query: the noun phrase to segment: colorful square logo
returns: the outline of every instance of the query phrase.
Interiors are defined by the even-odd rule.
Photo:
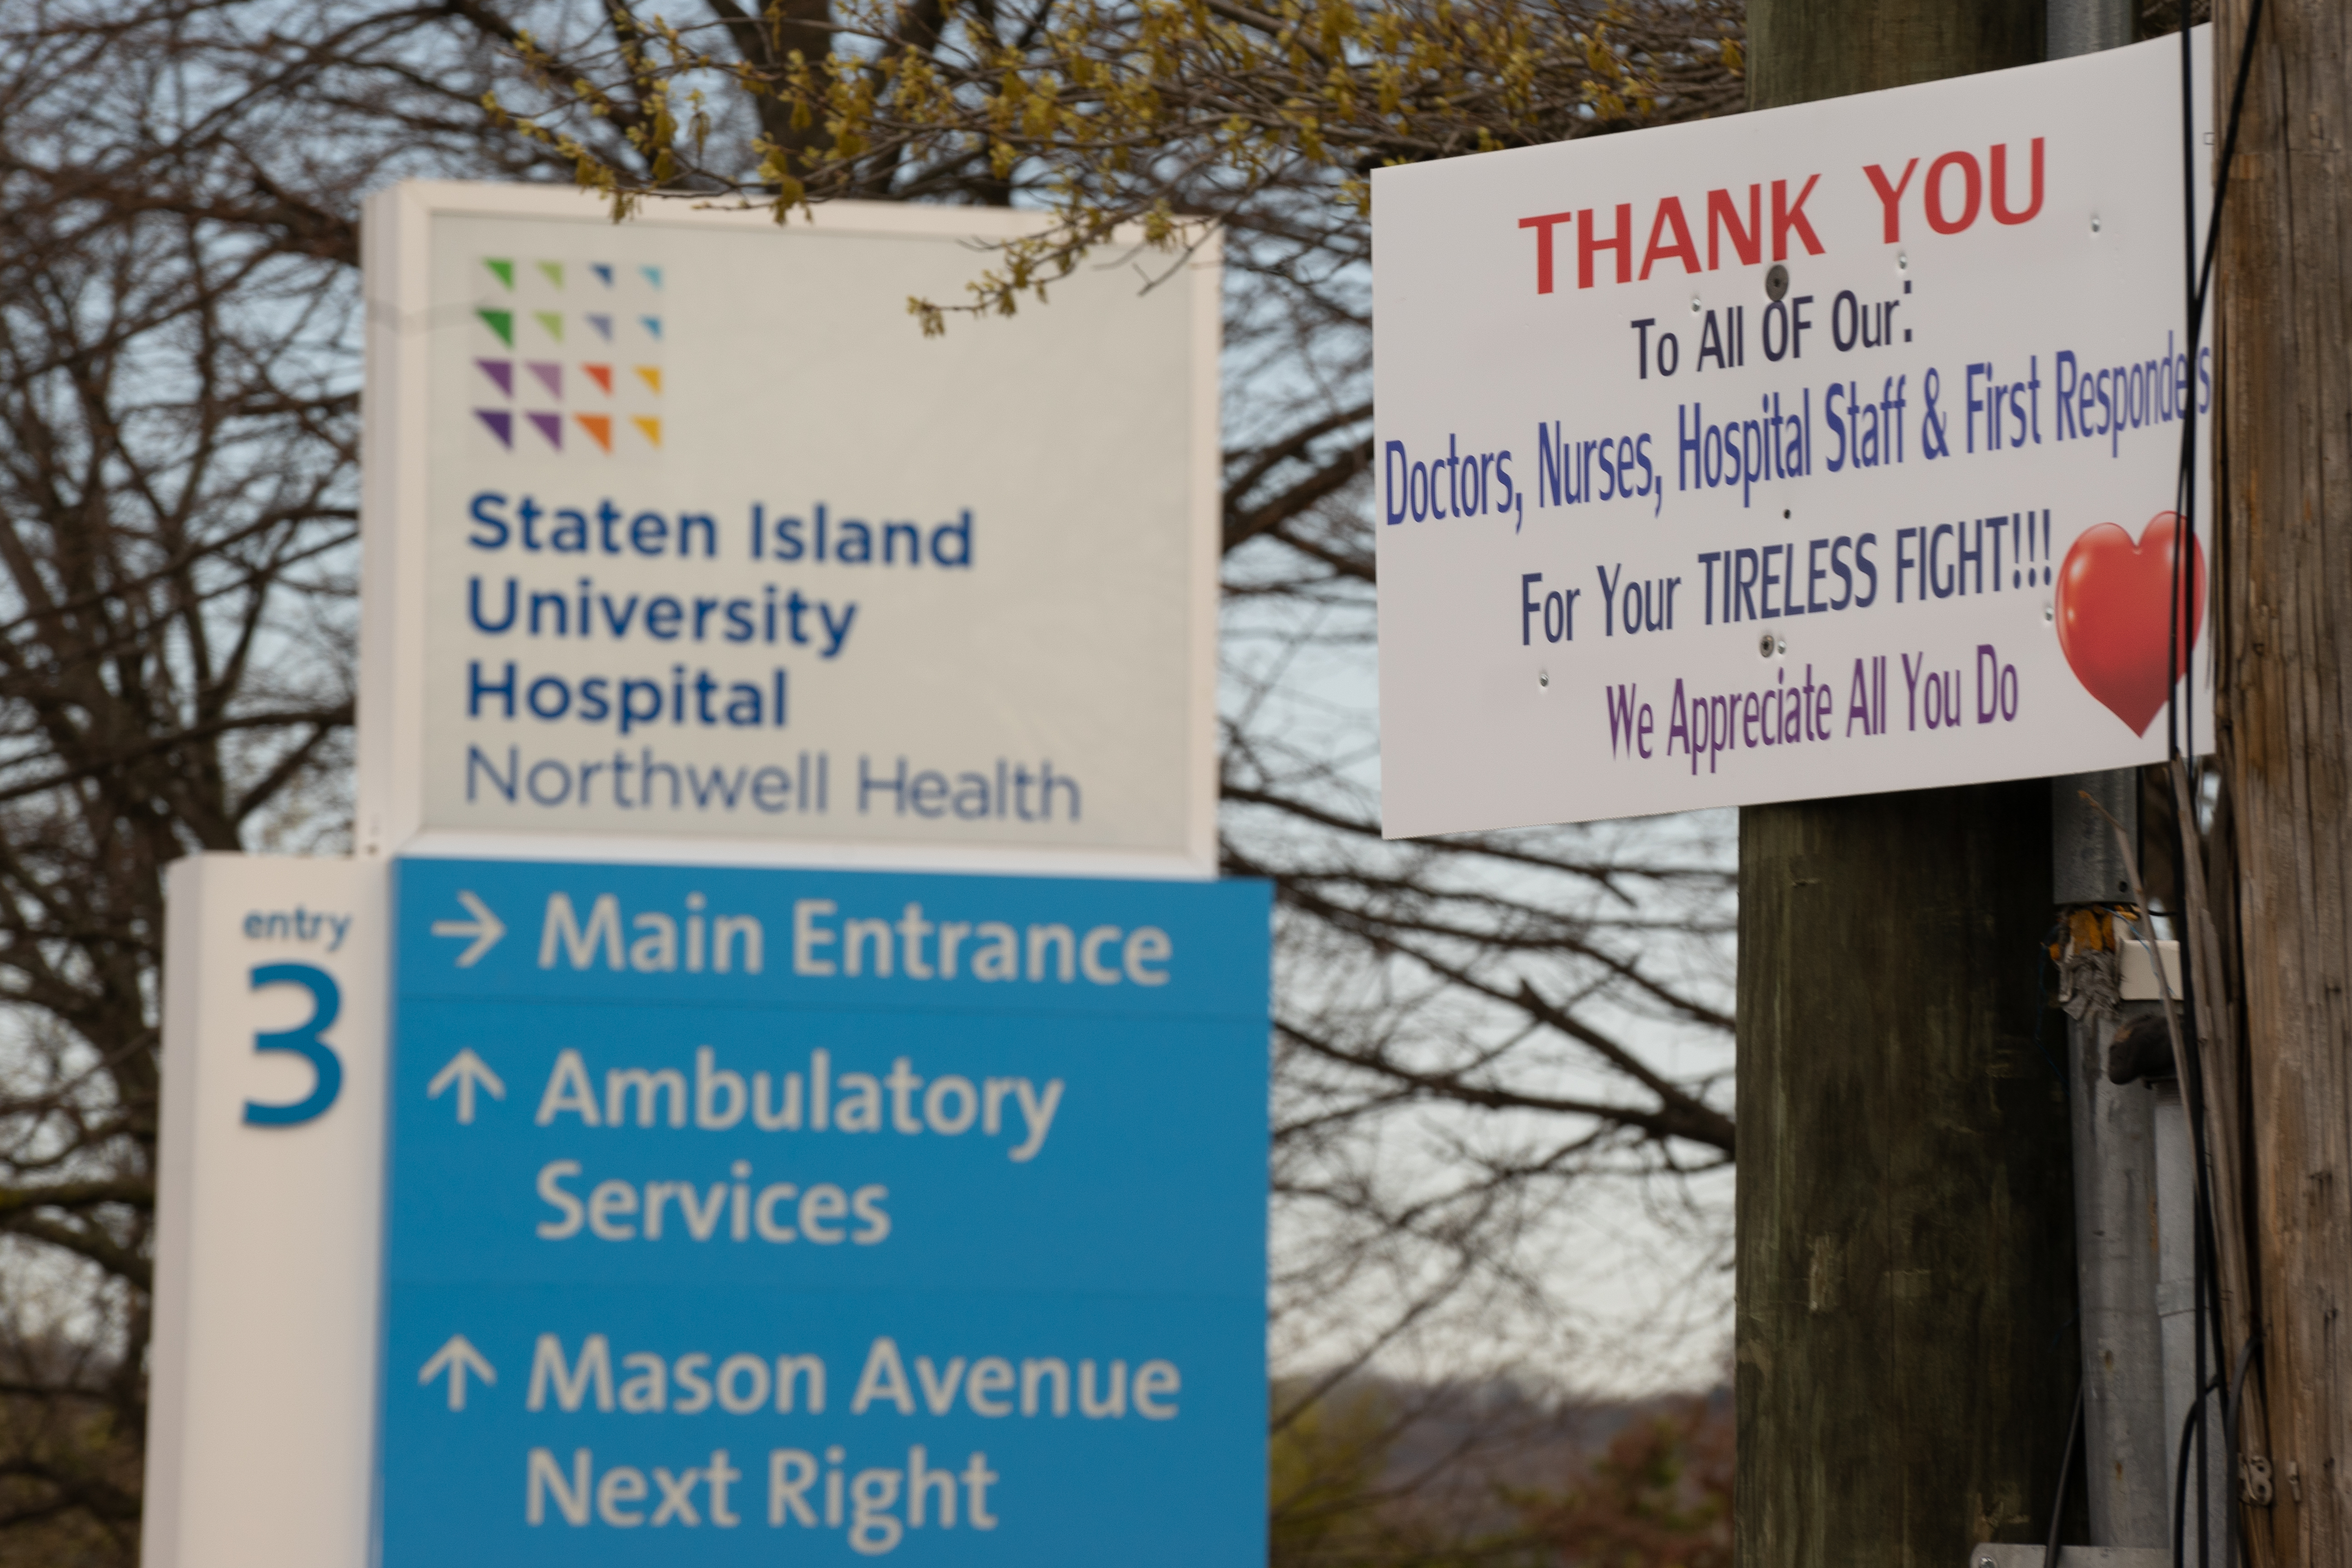
[[[520,257],[480,258],[466,337],[467,405],[473,427],[497,450],[586,460],[661,453],[666,437],[665,268],[660,266]]]

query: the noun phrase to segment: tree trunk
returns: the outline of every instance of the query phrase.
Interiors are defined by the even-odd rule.
[[[2262,21],[2226,211],[2217,291],[2223,449],[2220,606],[2222,762],[2231,805],[2252,1122],[2251,1155],[2267,1430],[2248,1442],[2273,1463],[2275,1502],[2247,1516],[2283,1563],[2315,1568],[2352,1565],[2352,1352],[2345,1314],[2352,1300],[2352,306],[2345,258],[2352,250],[2352,35],[2341,0],[2269,0]],[[2224,121],[2248,5],[2232,0],[2217,7],[2217,127]]]
[[[2063,1084],[2063,1018],[2043,1013],[2037,943],[2052,921],[2048,784],[2038,781],[1748,808],[1739,837],[1737,1561],[1745,1568],[1879,1568],[1958,1564],[1978,1540],[2037,1541],[2046,1533],[2077,1375],[2069,1125]],[[2043,6],[2021,0],[1757,0],[1749,7],[1751,106],[1767,108],[2031,62],[2043,51]]]

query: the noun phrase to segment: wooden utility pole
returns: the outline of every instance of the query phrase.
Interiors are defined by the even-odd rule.
[[[2037,1541],[2045,1535],[2077,1377],[2069,1126],[2062,1083],[2044,1058],[2064,1059],[2063,1020],[2042,1015],[2036,943],[2051,923],[2050,786],[2041,781],[1746,808],[1740,816],[1736,1559],[1744,1568],[1934,1568],[1960,1564],[1976,1541]],[[1761,109],[2033,62],[2043,54],[2043,5],[2038,0],[1750,0],[1750,106]]]
[[[2272,1462],[2274,1503],[2245,1515],[2277,1563],[2301,1568],[2352,1565],[2352,39],[2341,0],[2266,0],[2224,212],[2217,317],[2221,395],[2219,740],[2233,830],[2235,910],[2220,886],[2218,919],[2237,930],[2247,1056],[2256,1261],[2254,1296],[2261,1330],[2267,1430],[2248,1442]],[[2225,125],[2249,0],[2222,0],[2216,7],[2216,127]]]
[[[1750,109],[1778,107],[2034,63],[2044,58],[2045,8],[2041,0],[1751,0],[1748,9],[1748,60]]]

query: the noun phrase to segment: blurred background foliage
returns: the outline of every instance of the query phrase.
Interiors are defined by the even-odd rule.
[[[1380,165],[1618,132],[1740,108],[1740,7],[1725,0],[1064,4],[1061,0],[678,0],[674,10],[623,0],[9,0],[0,10],[0,1561],[70,1568],[136,1557],[154,1202],[163,868],[197,848],[335,854],[348,849],[358,550],[360,198],[407,175],[583,184],[640,213],[667,199],[752,204],[786,219],[830,198],[1029,206],[1053,220],[1036,240],[974,257],[971,289],[873,329],[954,331],[959,312],[1050,309],[1052,282],[1079,267],[1120,268],[1148,289],[1213,229],[1226,255],[1223,844],[1228,871],[1273,879],[1278,905],[1270,1317],[1273,1552],[1282,1563],[1713,1563],[1729,1484],[1722,1401],[1633,1397],[1718,1382],[1728,1316],[1731,822],[1719,816],[1388,842],[1380,836],[1373,679],[1369,173]]]

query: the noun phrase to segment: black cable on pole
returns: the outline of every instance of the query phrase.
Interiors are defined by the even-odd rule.
[[[2182,110],[2185,190],[2192,275],[2188,296],[2187,354],[2189,371],[2189,388],[2184,411],[2181,455],[2177,482],[2177,511],[2186,526],[2193,518],[2195,384],[2206,305],[2209,301],[2221,223],[2257,37],[2265,0],[2252,0],[2238,59],[2201,256],[2197,254],[2194,239],[2193,180],[2194,158],[2193,99],[2187,29],[2183,28],[2183,94]],[[2178,608],[2178,553],[2176,550],[2174,608]],[[2168,683],[2168,708],[2172,704],[2172,687]],[[2168,742],[2176,735],[2168,720]],[[2170,654],[2178,661],[2177,643]]]
[[[2265,0],[2252,0],[2245,36],[2240,52],[2230,111],[2222,145],[2221,164],[2215,178],[2215,193],[2200,272],[2195,301],[2200,318],[2209,293],[2224,198],[2229,183],[2252,57],[2252,46],[2258,31]]]
[[[2235,1477],[2238,1468],[2238,1430],[2246,1379],[2259,1343],[2259,1329],[2243,1343],[2225,1404],[2223,1424],[2225,1475]],[[2227,1562],[2234,1563],[2240,1556],[2241,1526],[2238,1510],[2227,1510]]]
[[[2201,1436],[2204,1406],[2219,1379],[2200,1384],[2190,1407],[2183,1420],[2178,1452],[2173,1512],[2173,1561],[2177,1568],[2182,1568],[2185,1563],[2185,1533],[2188,1478],[2192,1438]]]
[[[2196,548],[2196,374],[2201,360],[2201,330],[2263,0],[2252,0],[2239,56],[2204,245],[2200,255],[2196,217],[2195,75],[2188,0],[2180,0],[2179,49],[2188,362],[2168,611],[2167,720],[2168,763],[2179,766],[2190,785],[2182,805],[2192,813],[2201,791],[2193,748],[2194,681],[2177,677],[2185,641],[2193,648],[2193,627],[2187,626],[2197,587],[2185,564]],[[2205,1134],[2205,1100],[2195,1013],[2194,937],[2182,909],[2174,910],[2182,980],[2183,1096],[2192,1142],[2194,1207],[2192,1257],[2193,1331],[2198,1404],[2192,1412],[2199,1465],[2199,1563],[2210,1563],[2210,1455],[2202,1410],[2209,1325],[2217,1363],[2229,1365],[2218,1280],[2218,1238],[2208,1177],[2211,1166]],[[2181,1539],[2190,1426],[2184,1426],[2176,1497],[2175,1563],[2184,1568]],[[2185,881],[2189,826],[2175,816],[2175,863]],[[2225,1466],[2234,1463],[2234,1436],[2225,1417]],[[2230,1552],[2236,1542],[2235,1510],[2230,1510]],[[2219,603],[2218,584],[2207,595]]]
[[[2189,682],[2187,714],[2175,713],[2180,682],[2171,677],[2180,661],[2181,620],[2185,615],[2182,552],[2194,546],[2196,391],[2204,318],[2209,301],[2221,223],[2264,0],[2252,0],[2239,53],[2209,218],[2200,256],[2194,209],[2195,174],[2194,94],[2191,39],[2183,0],[2180,37],[2186,279],[2188,375],[2182,414],[2183,437],[2176,486],[2177,528],[2171,568],[2171,595],[2168,606],[2167,710],[2168,757],[2182,757],[2193,744],[2193,682]],[[2209,583],[2208,599],[2219,603],[2218,584]]]
[[[2221,224],[2264,0],[2251,0],[2244,34],[2241,44],[2201,255],[2197,242],[2194,206],[2195,154],[2193,65],[2186,2],[2182,4],[2181,46],[2184,222],[2188,270],[2186,344],[2189,374],[2182,416],[2183,436],[2176,490],[2176,514],[2179,523],[2172,563],[2172,592],[2168,611],[2168,746],[2169,756],[2183,756],[2183,730],[2193,747],[2193,682],[2189,694],[2191,708],[2187,715],[2175,716],[2179,682],[2170,679],[2172,666],[2178,666],[2183,600],[2181,531],[2194,542],[2196,393],[2203,321],[2209,300]],[[2210,584],[2209,599],[2218,602],[2218,584]]]
[[[2052,1505],[2051,1520],[2046,1542],[2043,1568],[2058,1568],[2061,1532],[2074,1455],[2082,1437],[2084,1417],[2088,1373],[2079,1381]]]
[[[2191,370],[2182,411],[2185,478],[2176,500],[2176,525],[2172,545],[2167,665],[2167,728],[2168,759],[2183,755],[2178,694],[2182,636],[2180,604],[2184,577],[2183,552],[2194,545],[2194,447],[2197,412],[2193,374],[2199,350],[2198,306],[2199,260],[2197,242],[2193,49],[2189,0],[2179,0],[2179,25],[2184,218],[2184,305],[2189,315],[2186,331]]]
[[[2210,1491],[2209,1428],[2201,1415],[2208,1394],[2206,1333],[2209,1326],[2204,1291],[2210,1273],[2211,1229],[2209,1220],[2210,1198],[2196,1204],[2193,1221],[2195,1249],[2193,1262],[2195,1371],[2199,1416],[2194,1426],[2197,1470],[2198,1561],[2200,1568],[2210,1568]],[[2184,966],[2184,994],[2187,990],[2187,971]],[[2200,1172],[2205,1161],[2200,1154]]]

